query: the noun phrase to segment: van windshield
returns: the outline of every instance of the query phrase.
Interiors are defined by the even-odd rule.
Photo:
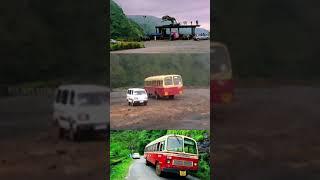
[[[134,91],[134,95],[142,95],[146,94],[146,92],[142,90],[138,91]]]
[[[78,94],[78,101],[80,106],[91,106],[107,104],[107,93],[103,92],[91,92],[89,93],[82,93]]]

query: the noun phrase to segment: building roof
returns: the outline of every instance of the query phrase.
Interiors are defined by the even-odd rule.
[[[200,25],[188,25],[174,24],[170,24],[168,25],[154,26],[157,28],[193,28],[200,27]]]

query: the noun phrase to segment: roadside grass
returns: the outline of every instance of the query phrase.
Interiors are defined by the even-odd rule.
[[[118,42],[114,44],[110,44],[110,50],[112,51],[121,50],[130,49],[143,48],[145,47],[143,43],[139,42],[127,42],[121,41],[119,42]]]
[[[120,163],[111,167],[111,174],[110,179],[113,180],[124,180],[126,177],[128,173],[129,169],[129,168],[132,163],[133,162],[131,158],[128,158],[124,160]]]
[[[208,155],[200,155],[199,159],[200,159],[199,163],[199,167],[197,168],[199,168],[197,173],[192,173],[190,174],[201,179],[202,180],[210,180],[210,167],[208,163],[209,162],[204,159],[208,158]]]

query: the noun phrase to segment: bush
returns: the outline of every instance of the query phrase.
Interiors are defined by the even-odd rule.
[[[128,42],[122,41],[114,44],[110,44],[110,49],[111,51],[122,50],[129,49],[144,48],[144,45],[142,43],[136,42]]]

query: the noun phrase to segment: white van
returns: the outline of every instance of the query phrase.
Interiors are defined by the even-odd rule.
[[[134,106],[136,104],[140,104],[147,105],[148,101],[148,96],[145,90],[146,89],[136,88],[131,88],[127,90],[127,97],[128,105],[130,105]]]
[[[61,138],[67,135],[72,140],[79,140],[82,134],[89,131],[98,132],[102,132],[107,133],[107,128],[109,128],[108,101],[108,95],[109,89],[106,87],[94,85],[64,85],[58,87],[55,94],[54,104],[53,111],[53,117],[54,121],[58,124],[59,128],[59,137]]]

